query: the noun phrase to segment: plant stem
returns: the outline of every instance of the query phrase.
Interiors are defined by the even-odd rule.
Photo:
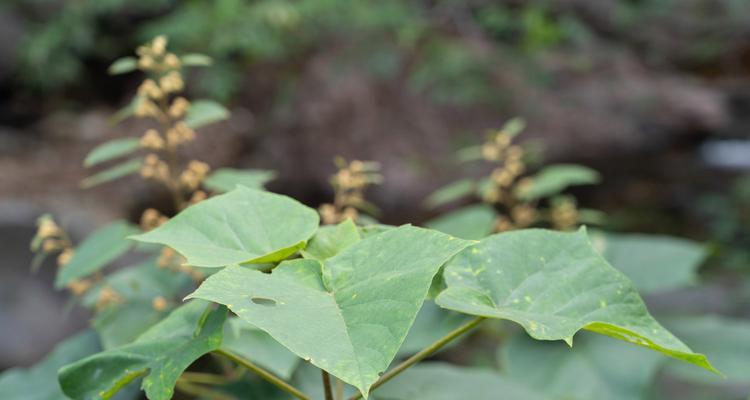
[[[178,380],[178,381],[175,387],[178,390],[190,395],[197,397],[204,397],[213,400],[230,400],[233,399],[229,396],[215,391],[207,388],[202,387],[196,384],[193,384],[183,380]]]
[[[337,378],[336,381],[336,392],[335,396],[336,400],[344,400],[344,382],[341,380]]]
[[[455,329],[422,350],[402,362],[392,369],[387,372],[371,386],[370,393],[378,387],[387,382],[405,370],[434,353],[456,338],[469,331],[486,319],[485,317],[477,317],[472,320]],[[357,393],[349,398],[349,400],[356,400],[361,398],[361,393]]]
[[[193,383],[205,384],[214,385],[219,385],[226,384],[229,380],[224,376],[206,373],[192,372],[183,372],[180,378],[188,382]]]
[[[296,388],[262,368],[256,365],[250,361],[241,357],[221,349],[214,351],[215,353],[223,356],[252,371],[264,379],[273,384],[282,390],[301,400],[311,400],[309,397]]]
[[[325,396],[325,400],[334,400],[332,392],[330,377],[327,371],[321,369],[321,372],[324,390]]]

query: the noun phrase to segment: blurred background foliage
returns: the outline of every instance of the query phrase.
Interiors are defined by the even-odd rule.
[[[461,178],[487,176],[487,166],[457,164],[456,150],[481,143],[485,130],[498,128],[512,116],[523,116],[529,126],[521,139],[527,149],[539,148],[545,162],[580,163],[600,172],[601,184],[570,189],[580,207],[600,210],[607,216],[600,226],[603,230],[677,236],[702,257],[666,256],[681,273],[680,284],[646,293],[647,302],[658,318],[668,318],[693,347],[705,346],[734,371],[727,383],[706,382],[706,377],[693,377],[634,352],[622,353],[621,363],[644,373],[624,376],[621,381],[599,372],[603,361],[587,355],[604,344],[582,337],[580,353],[567,353],[553,344],[543,351],[515,337],[495,356],[481,346],[483,334],[507,335],[503,326],[470,339],[479,354],[459,348],[443,357],[466,364],[499,365],[524,356],[505,373],[542,388],[554,398],[634,398],[747,399],[750,373],[745,335],[750,314],[750,87],[750,7],[747,0],[201,0],[7,0],[0,3],[0,201],[0,249],[8,256],[1,274],[0,332],[9,339],[0,345],[0,368],[33,364],[62,337],[77,330],[88,316],[79,312],[63,317],[64,299],[48,290],[53,274],[42,268],[43,283],[26,272],[30,259],[26,245],[33,232],[33,220],[43,211],[51,209],[77,238],[106,221],[121,217],[134,220],[146,206],[165,205],[167,195],[155,195],[135,181],[82,193],[73,189],[86,173],[78,161],[99,142],[144,130],[132,121],[114,129],[107,121],[114,111],[127,104],[141,77],[136,75],[107,76],[109,64],[160,33],[168,36],[173,51],[207,53],[215,63],[189,76],[191,96],[219,100],[231,109],[233,118],[202,135],[196,148],[214,168],[229,166],[274,169],[280,175],[269,187],[315,206],[332,198],[327,182],[334,155],[380,161],[385,182],[370,193],[385,223],[422,223],[456,208],[425,209],[422,201],[438,187]],[[661,255],[658,250],[629,250],[671,238],[634,236],[620,254]],[[593,382],[589,392],[570,393],[565,376]],[[558,369],[536,369],[551,357]],[[60,331],[48,330],[47,321],[55,321]],[[720,342],[737,351],[711,347]],[[699,318],[692,328],[683,318]]]

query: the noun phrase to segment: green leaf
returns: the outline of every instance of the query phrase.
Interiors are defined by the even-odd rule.
[[[459,367],[448,364],[435,362],[427,362],[410,368],[373,392],[373,397],[378,400],[454,400],[458,399],[487,400],[509,399],[514,400],[552,400],[552,398],[541,395],[489,369]]]
[[[185,123],[191,128],[196,129],[223,120],[228,119],[230,114],[226,108],[217,102],[210,100],[197,100],[192,102],[185,118]]]
[[[476,183],[471,179],[463,179],[442,187],[428,196],[424,203],[429,208],[435,208],[445,204],[450,203],[474,193],[476,188]]]
[[[144,376],[142,388],[150,400],[171,400],[175,383],[184,370],[201,356],[219,348],[222,339],[223,325],[226,318],[226,308],[222,307],[213,311],[207,310],[204,302],[193,301],[175,310],[165,319],[144,333],[134,343],[96,354],[62,368],[59,372],[59,380],[65,394],[76,400],[108,398],[138,377]]]
[[[119,157],[132,153],[139,148],[139,138],[120,138],[103,143],[92,150],[87,156],[84,161],[84,166],[89,167]]]
[[[584,166],[572,164],[554,164],[546,167],[533,176],[531,186],[517,194],[521,199],[529,201],[546,197],[557,194],[569,187],[579,185],[594,184],[600,182],[600,175],[596,171]]]
[[[119,110],[109,119],[109,124],[114,125],[134,115],[135,111],[138,107],[140,103],[144,100],[144,96],[136,95],[127,106],[124,107]]]
[[[82,189],[86,189],[114,180],[139,172],[143,164],[142,158],[136,158],[123,162],[82,180],[80,185]]]
[[[360,241],[360,236],[358,228],[350,218],[345,221],[335,226],[326,226],[319,228],[308,244],[306,248],[300,252],[304,257],[323,261],[334,256],[346,248]]]
[[[180,57],[181,61],[184,66],[209,66],[213,64],[213,60],[208,56],[203,54],[195,53],[190,53],[184,55]]]
[[[107,71],[111,75],[117,75],[127,73],[133,71],[137,69],[137,59],[134,57],[122,57],[111,64]]]
[[[205,267],[222,267],[227,265],[247,263],[264,263],[280,261],[302,248],[318,227],[319,217],[317,212],[288,197],[263,191],[246,188],[241,186],[228,193],[217,196],[192,206],[183,211],[166,223],[151,231],[134,237],[138,241],[163,244],[173,248],[184,256],[190,265]]]
[[[437,232],[409,226],[404,226],[363,239],[324,262],[304,259],[282,262],[270,275],[238,266],[230,266],[207,279],[189,298],[200,298],[224,304],[243,319],[266,332],[297,355],[356,387],[366,396],[369,388],[393,360],[420,308],[433,278],[440,266],[470,243]]]
[[[728,383],[742,385],[750,385],[750,321],[714,315],[703,315],[705,316],[675,317],[664,320],[665,325],[683,338],[687,344],[706,353],[717,367],[724,373],[726,380],[701,370],[693,369],[677,363],[668,363],[667,368],[668,373],[686,380],[719,385]]]
[[[55,348],[45,359],[28,369],[15,368],[4,371],[0,376],[0,399],[47,400],[53,400],[68,399],[63,393],[57,381],[57,372],[60,367],[85,357],[99,350],[99,344],[95,333],[91,330],[86,330],[69,338],[58,344]]]
[[[98,313],[93,319],[91,323],[99,335],[103,348],[107,350],[115,348],[131,343],[147,330],[160,321],[168,314],[168,310],[158,311],[153,308],[151,301],[137,300],[133,301],[129,300],[126,304],[111,306]]]
[[[218,193],[223,193],[231,191],[239,185],[257,189],[262,189],[266,183],[272,180],[276,177],[276,173],[270,170],[248,169],[243,170],[239,169],[226,168],[223,168],[212,171],[202,184],[208,189]]]
[[[414,354],[428,346],[469,320],[469,316],[440,308],[432,301],[425,301],[416,318],[404,342],[399,350],[399,356],[408,356]],[[450,345],[458,343],[458,340],[454,340]]]
[[[154,297],[161,296],[168,298],[182,298],[186,291],[192,287],[193,281],[188,275],[165,268],[159,267],[156,259],[151,259],[141,263],[123,268],[107,275],[104,281],[87,292],[82,301],[85,306],[94,306],[102,287],[109,286],[128,301],[133,300],[151,301]]]
[[[534,341],[523,335],[517,335],[501,347],[504,375],[513,381],[546,394],[553,399],[588,400],[632,400],[645,398],[659,366],[664,361],[657,353],[631,346],[626,343],[584,331],[580,338],[576,338],[576,345],[571,348],[559,342],[544,342]]]
[[[477,204],[479,205],[468,206],[448,213],[429,221],[425,225],[428,227],[463,239],[476,240],[482,239],[492,233],[497,213],[491,206],[484,204]]]
[[[138,229],[125,221],[116,221],[91,233],[82,243],[75,248],[74,255],[67,264],[58,270],[55,284],[55,288],[64,288],[74,280],[86,277],[100,270],[125,253],[132,247],[133,243],[125,238],[130,235],[136,233]]]
[[[476,145],[478,146],[472,146],[464,148],[460,150],[456,153],[455,158],[459,163],[463,163],[481,160],[483,159],[482,150],[482,146]]]
[[[522,132],[525,128],[526,124],[525,120],[519,117],[516,117],[509,120],[505,123],[501,129],[504,133],[510,136],[511,138],[516,136]]]
[[[301,359],[281,345],[265,332],[239,318],[231,318],[225,328],[224,337],[221,348],[230,352],[249,359],[285,380],[290,379]]]
[[[445,268],[444,273],[447,289],[437,297],[436,303],[442,307],[469,314],[514,321],[522,326],[532,338],[542,340],[564,340],[571,346],[575,332],[585,329],[643,346],[714,371],[704,355],[694,353],[653,318],[630,281],[620,272],[608,264],[591,245],[584,228],[577,232],[567,233],[535,229],[515,231],[491,236],[455,257]]]
[[[707,256],[706,248],[698,243],[683,239],[659,235],[629,234],[592,233],[592,242],[608,262],[620,270],[632,280],[638,290],[643,293],[650,293],[686,287],[694,284],[698,281],[697,270],[703,262]]]

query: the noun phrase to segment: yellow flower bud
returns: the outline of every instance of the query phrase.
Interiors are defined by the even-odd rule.
[[[171,117],[177,119],[175,118],[180,118],[185,115],[190,106],[189,101],[183,97],[177,97],[172,103],[170,107],[168,112]]]
[[[175,69],[180,68],[181,64],[179,57],[172,53],[169,53],[165,55],[163,62],[166,67],[170,69]]]
[[[92,284],[89,280],[83,279],[76,279],[69,283],[67,287],[71,291],[73,295],[78,297],[84,294],[91,288]]]
[[[172,93],[180,91],[184,88],[184,82],[181,75],[178,71],[172,71],[161,77],[159,81],[159,85],[164,93]]]
[[[167,308],[168,304],[167,300],[164,297],[160,296],[156,296],[152,301],[152,306],[154,310],[159,311],[163,311]]]
[[[165,35],[160,35],[153,39],[151,46],[151,52],[157,56],[161,56],[165,52],[168,41]]]
[[[64,266],[70,261],[74,254],[74,250],[70,248],[66,248],[58,255],[57,260],[58,267],[62,267]]]
[[[159,150],[164,148],[164,141],[157,131],[154,129],[148,129],[140,140],[140,146],[144,148],[155,150]]]

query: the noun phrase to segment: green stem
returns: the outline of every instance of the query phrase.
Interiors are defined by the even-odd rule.
[[[215,385],[222,385],[227,383],[228,379],[224,376],[206,373],[192,372],[183,372],[180,378],[188,382],[193,383]]]
[[[331,384],[330,377],[327,371],[321,369],[322,378],[324,389],[325,396],[325,400],[334,400],[333,397]]]
[[[392,369],[387,372],[371,386],[370,393],[383,384],[387,382],[408,368],[433,354],[437,351],[456,338],[469,331],[485,320],[485,317],[477,317],[472,320],[455,329],[414,355],[402,362]],[[361,393],[357,393],[349,398],[349,400],[356,400],[361,398]]]
[[[336,381],[336,392],[335,396],[336,400],[344,400],[344,382],[341,380],[337,378]]]
[[[196,384],[193,384],[183,380],[178,380],[178,381],[175,387],[178,390],[189,395],[197,397],[201,397],[213,400],[231,400],[232,397],[201,386]]]
[[[309,397],[296,388],[262,368],[256,365],[250,361],[241,357],[221,349],[214,351],[215,353],[223,356],[252,371],[264,379],[273,384],[282,390],[301,400],[311,400]]]

